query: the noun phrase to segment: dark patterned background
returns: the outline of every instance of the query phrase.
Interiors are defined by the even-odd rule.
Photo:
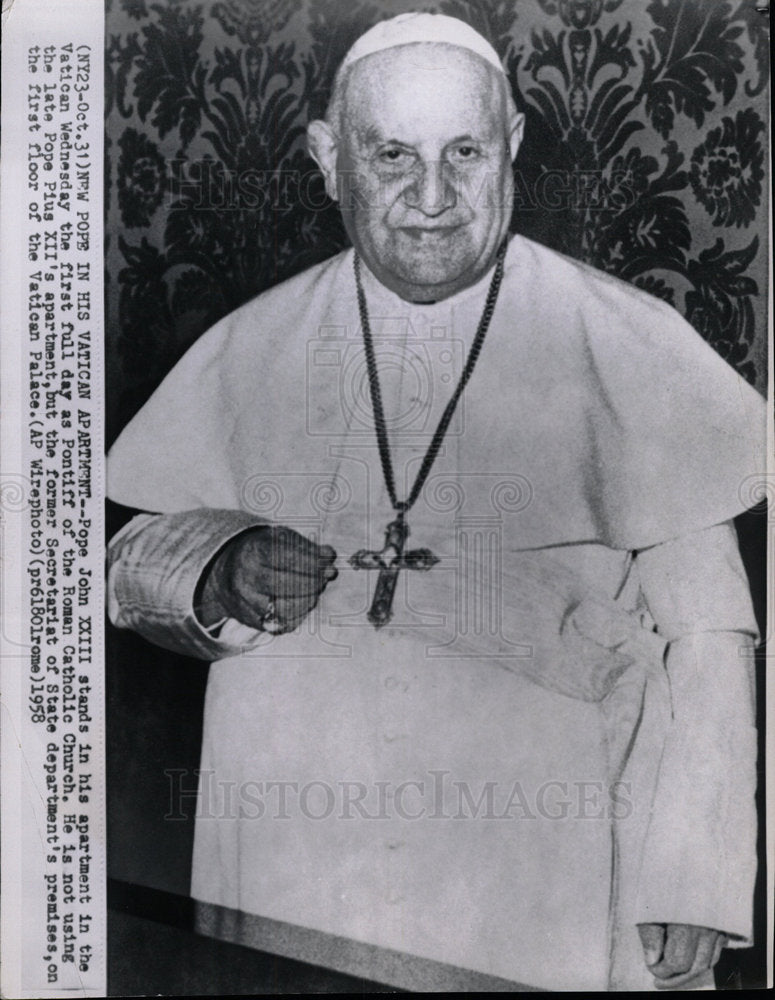
[[[214,321],[260,291],[345,247],[347,241],[338,217],[304,148],[304,127],[309,119],[322,114],[335,66],[355,37],[377,20],[411,8],[460,16],[488,36],[503,59],[519,105],[527,117],[526,138],[516,163],[515,230],[629,280],[674,304],[721,354],[762,391],[765,385],[767,218],[765,166],[769,47],[767,18],[752,0],[452,0],[392,3],[380,0],[107,0],[106,179],[106,251],[109,430],[111,440],[191,343]]]

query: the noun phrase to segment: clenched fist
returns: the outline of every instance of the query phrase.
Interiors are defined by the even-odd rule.
[[[327,584],[336,578],[338,570],[333,566],[337,553],[328,545],[319,546],[290,528],[279,526],[259,526],[234,537],[218,554],[201,579],[196,602],[197,616],[206,628],[228,616],[250,627],[275,632],[289,632],[299,625],[314,607]]]
[[[724,934],[712,928],[683,924],[651,924],[638,924],[639,932],[647,966],[654,977],[657,989],[672,990],[690,984],[692,980],[707,974],[717,962],[728,939]]]

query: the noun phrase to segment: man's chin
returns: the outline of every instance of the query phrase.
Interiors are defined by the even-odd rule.
[[[452,295],[478,280],[483,272],[484,258],[470,244],[461,245],[459,227],[456,233],[453,227],[447,227],[445,236],[445,230],[423,230],[419,237],[412,236],[414,229],[394,231],[393,238],[379,248],[356,245],[367,265],[382,283],[405,299],[418,302],[438,300]]]
[[[423,246],[412,253],[402,253],[392,263],[389,269],[396,278],[408,285],[427,287],[430,293],[434,289],[469,281],[478,264],[475,255],[465,252],[456,254],[448,241],[439,236],[426,238],[424,235],[421,239]]]
[[[417,301],[430,300],[451,295],[472,283],[475,270],[469,263],[456,267],[450,267],[449,262],[445,262],[445,266],[425,266],[419,265],[411,270],[403,269],[394,276],[412,291],[411,297]]]

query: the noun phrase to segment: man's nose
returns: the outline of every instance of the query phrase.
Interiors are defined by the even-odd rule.
[[[456,193],[443,160],[423,163],[417,167],[413,181],[405,190],[403,197],[406,204],[421,211],[425,215],[433,217],[441,214],[456,204]]]

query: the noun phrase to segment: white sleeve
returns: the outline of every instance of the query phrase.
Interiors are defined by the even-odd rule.
[[[752,938],[752,901],[756,867],[756,748],[753,659],[757,628],[733,523],[729,522],[641,551],[636,558],[642,592],[659,631],[669,643],[666,659],[673,713],[663,753],[641,872],[637,922],[694,924],[714,928],[732,936],[732,945],[749,946]]]
[[[139,514],[113,537],[108,547],[108,572],[107,595],[109,618],[115,626],[134,630],[153,643],[176,652],[212,661],[235,655],[257,643],[263,633],[228,618],[207,629],[197,619],[194,610],[194,595],[202,573],[209,562],[228,541],[244,531],[267,523],[265,519],[241,511],[204,508],[175,514]]]

